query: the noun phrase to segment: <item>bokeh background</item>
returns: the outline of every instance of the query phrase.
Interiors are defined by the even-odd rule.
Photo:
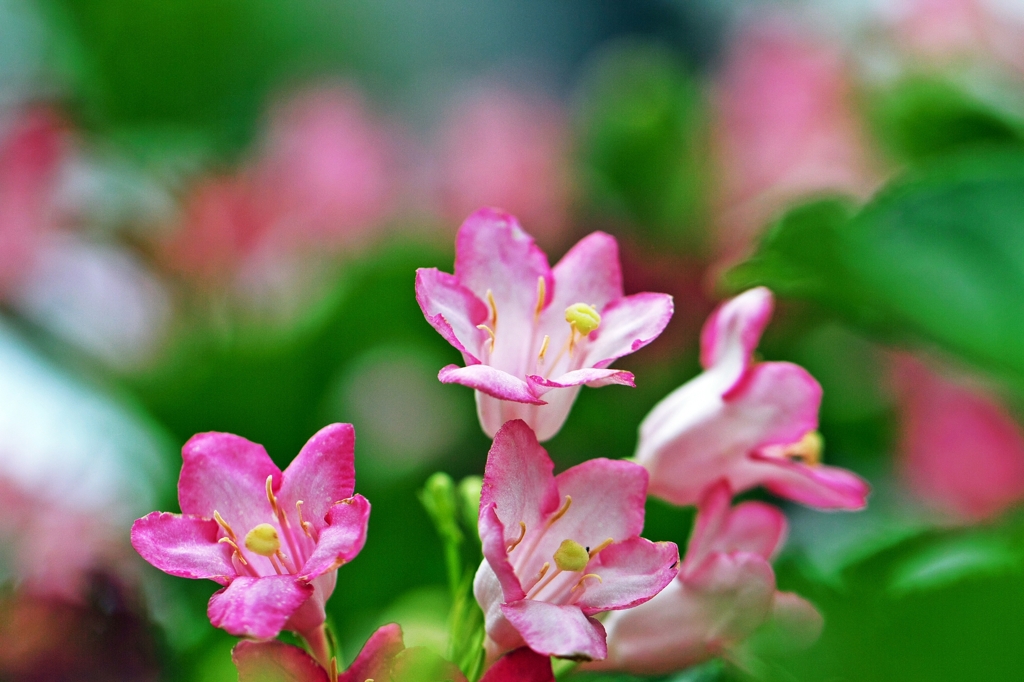
[[[180,447],[196,431],[230,431],[263,444],[281,466],[326,422],[351,421],[356,427],[358,490],[374,503],[367,548],[342,571],[328,614],[348,658],[382,622],[402,622],[408,643],[444,647],[448,601],[441,544],[416,494],[431,471],[480,474],[489,443],[476,422],[471,391],[437,382],[436,371],[458,355],[425,322],[412,294],[415,267],[452,268],[454,231],[471,210],[493,204],[516,214],[554,260],[586,232],[605,229],[620,241],[627,293],[649,290],[674,294],[677,314],[663,337],[619,365],[636,373],[638,387],[583,391],[564,429],[547,447],[558,465],[633,454],[637,424],[655,402],[696,373],[698,328],[717,301],[750,285],[767,284],[781,300],[761,353],[803,364],[823,383],[825,458],[868,477],[875,489],[867,512],[833,515],[787,506],[793,529],[777,568],[781,586],[810,598],[826,616],[822,640],[798,653],[755,638],[746,669],[718,661],[670,678],[676,681],[1024,680],[1024,430],[1024,3],[1019,0],[818,0],[779,2],[708,0],[443,0],[0,0],[0,681],[181,680],[215,682],[237,679],[228,654],[234,639],[208,625],[204,606],[215,585],[167,577],[141,561],[127,544],[130,522],[152,509],[175,510]],[[646,537],[685,543],[693,512],[650,501]]]

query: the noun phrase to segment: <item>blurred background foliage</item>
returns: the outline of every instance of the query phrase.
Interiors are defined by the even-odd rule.
[[[583,390],[565,428],[546,446],[560,469],[590,458],[632,455],[638,422],[659,399],[698,372],[697,339],[702,321],[721,297],[764,283],[781,299],[760,354],[805,365],[825,386],[822,422],[827,461],[856,470],[875,487],[868,511],[840,516],[788,507],[792,532],[777,568],[781,588],[808,596],[826,616],[824,637],[806,652],[780,649],[767,633],[751,642],[741,660],[708,663],[671,680],[1010,680],[1024,676],[1024,574],[1024,440],[1019,427],[1024,381],[1024,8],[1006,1],[802,2],[498,0],[467,2],[215,0],[0,0],[0,566],[0,680],[233,680],[232,638],[211,628],[204,613],[213,585],[171,578],[140,562],[125,545],[130,520],[154,508],[175,510],[180,445],[197,431],[229,431],[263,444],[282,468],[322,424],[348,420],[356,425],[358,490],[373,502],[369,539],[359,559],[343,569],[328,614],[349,660],[375,626],[398,620],[409,642],[444,649],[449,596],[441,544],[417,493],[436,469],[460,478],[481,472],[489,442],[478,428],[471,391],[434,380],[456,354],[425,322],[412,294],[415,267],[451,268],[453,232],[469,210],[492,203],[516,213],[555,261],[578,237],[600,228],[620,239],[627,292],[664,291],[676,296],[676,317],[660,340],[619,364],[637,376],[637,389]],[[645,536],[685,544],[693,513],[651,500]],[[573,679],[630,680],[580,673]]]

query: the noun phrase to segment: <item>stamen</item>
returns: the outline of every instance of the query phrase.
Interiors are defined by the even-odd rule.
[[[604,549],[611,545],[615,541],[610,537],[597,546],[591,550],[588,547],[588,554],[590,558],[594,557]]]
[[[512,543],[506,548],[506,553],[510,553],[521,543],[525,536],[526,532],[526,525],[524,521],[519,521],[521,530],[519,537]]]
[[[564,503],[560,508],[548,521],[549,526],[553,524],[561,518],[569,509],[572,503],[572,499],[570,495],[566,495]]]
[[[338,682],[338,666],[336,657],[332,657],[330,662],[329,673],[329,682]],[[369,679],[367,682],[371,682]]]
[[[600,327],[601,317],[595,307],[584,303],[576,303],[565,309],[565,319],[573,329],[577,330],[582,336],[586,336]]]
[[[491,312],[490,321],[492,326],[496,331],[498,319],[498,313],[492,290],[488,289],[486,295]]]
[[[297,572],[298,568],[296,565],[294,568],[288,565],[288,560],[287,556],[283,554],[279,549],[274,556],[276,556],[286,571],[286,572],[293,573]]]
[[[783,451],[783,456],[788,459],[814,466],[821,463],[821,455],[824,443],[822,437],[818,431],[810,431],[804,435],[802,439],[797,443],[786,446]]]
[[[300,527],[302,528],[306,536],[315,541],[316,541],[311,532],[312,526],[310,522],[303,520],[302,509],[303,500],[297,500],[296,505]]]
[[[543,579],[547,572],[550,568],[550,562],[545,562],[542,567],[537,576],[534,582],[534,586],[538,583]]]
[[[493,354],[496,337],[494,332],[491,328],[483,324],[479,324],[481,325],[477,325],[477,328],[485,331],[489,334],[490,338],[490,350]]]
[[[550,341],[550,336],[545,334],[542,344],[538,357],[538,361],[542,364]]]
[[[279,565],[278,561],[274,555],[270,555],[269,558],[272,565],[278,575],[282,575],[286,572],[281,565]]]
[[[280,518],[282,514],[272,489],[273,476],[271,475],[266,478],[266,494],[272,510],[276,516]]]
[[[538,292],[538,298],[535,310],[535,322],[538,320],[543,310],[546,298],[546,281],[543,276],[539,276],[537,288]]]
[[[598,574],[592,573],[588,573],[581,577],[579,581],[571,588],[570,592],[574,591],[584,586],[585,580],[589,578],[597,578],[599,582],[603,582],[602,578]]]
[[[217,510],[214,510],[213,515],[215,520],[225,531],[230,539],[236,543],[237,543],[237,536],[229,524],[222,517]]]
[[[225,537],[218,539],[218,543],[224,543],[229,545],[234,548],[233,554],[239,559],[240,563],[244,566],[248,566],[248,563],[241,553],[240,549],[237,545],[232,539]]]
[[[546,579],[540,580],[535,584],[527,594],[527,599],[534,599],[564,571],[561,569],[557,569],[549,574]],[[546,571],[542,571],[542,576]]]

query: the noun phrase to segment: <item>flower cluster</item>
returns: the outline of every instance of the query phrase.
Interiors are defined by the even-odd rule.
[[[787,523],[781,510],[762,502],[731,503],[735,494],[761,485],[777,496],[823,509],[861,509],[869,486],[852,472],[820,464],[822,441],[816,430],[821,387],[803,368],[787,363],[754,361],[754,350],[772,312],[772,294],[764,288],[751,290],[722,305],[707,322],[700,343],[704,372],[664,398],[643,421],[634,460],[591,459],[555,475],[554,464],[540,443],[558,433],[581,386],[634,385],[634,375],[609,365],[657,338],[672,317],[672,297],[654,292],[624,296],[615,239],[600,232],[584,238],[554,267],[512,216],[485,208],[468,218],[459,232],[454,276],[429,268],[417,272],[416,295],[427,321],[464,356],[465,366],[443,367],[438,379],[475,388],[482,428],[493,438],[479,489],[478,526],[482,556],[472,589],[483,615],[478,664],[465,671],[422,647],[405,648],[399,625],[386,625],[373,634],[349,669],[340,672],[325,629],[325,604],[335,588],[338,568],[357,557],[364,544],[371,505],[355,489],[353,426],[336,423],[317,433],[282,474],[259,445],[229,434],[199,434],[185,445],[179,488],[180,515],[155,512],[135,522],[132,544],[151,564],[175,576],[210,579],[224,586],[209,601],[210,622],[244,639],[233,651],[241,680],[337,681],[342,680],[553,680],[551,657],[586,662],[587,667],[662,674],[736,651],[762,624],[776,619],[805,640],[815,639],[822,620],[808,601],[777,590],[771,561],[783,543]],[[676,544],[641,538],[648,493],[677,505],[697,505],[697,520],[682,560]],[[284,628],[299,634],[309,651],[274,639]]]

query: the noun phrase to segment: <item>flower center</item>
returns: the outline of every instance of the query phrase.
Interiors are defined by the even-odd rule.
[[[244,544],[247,549],[261,556],[268,557],[274,556],[280,549],[281,543],[276,529],[270,524],[264,523],[258,525],[248,532],[245,538]]]
[[[575,303],[566,308],[565,313],[565,318],[574,332],[578,332],[582,336],[586,336],[600,327],[601,317],[594,306],[583,303]]]

